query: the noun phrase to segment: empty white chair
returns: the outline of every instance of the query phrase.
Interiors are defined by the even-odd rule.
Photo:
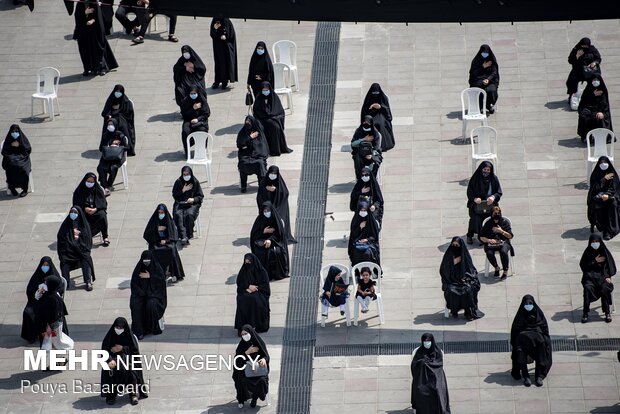
[[[482,94],[483,99],[482,104],[482,108],[486,108],[486,101],[487,98],[486,93],[483,89],[474,87],[475,88],[466,88],[461,92],[462,114],[463,125],[462,128],[462,137],[464,141],[467,136],[467,124],[471,121],[480,123],[482,125],[487,125],[486,109],[482,113],[480,106],[480,94]]]
[[[603,128],[597,128],[588,132],[586,139],[587,148],[586,161],[586,181],[588,184],[593,167],[601,156],[607,156],[612,163],[614,162],[615,139],[615,135],[611,130]],[[593,137],[594,143],[594,148],[592,148],[590,142]],[[607,137],[611,137],[611,140],[609,144],[607,142]]]
[[[351,273],[348,267],[344,265],[340,264],[330,264],[322,268],[320,274],[320,293],[321,297],[323,293],[323,287],[330,267],[334,266],[338,268],[342,271],[341,275],[344,283],[349,285],[348,292],[350,293],[352,287],[354,293],[356,290],[355,283],[355,279],[351,277]],[[348,298],[345,305],[345,311],[346,325],[349,326],[351,325],[349,303]],[[321,315],[321,327],[325,327],[326,316]]]
[[[509,255],[509,265],[511,272],[511,276],[515,276],[515,261],[514,256]],[[485,254],[485,267],[484,276],[488,278],[489,274],[490,263],[486,257],[486,251]],[[483,225],[483,228],[487,221],[491,219],[491,217],[487,217],[483,222],[482,227]],[[506,219],[512,228],[511,220],[504,216],[501,216]]]
[[[45,67],[38,70],[37,77],[37,91],[31,96],[31,118],[34,117],[34,110],[33,108],[35,99],[39,99],[43,101],[43,114],[48,113],[52,121],[54,120],[55,109],[53,102],[56,98],[58,113],[60,116],[60,107],[57,94],[60,80],[60,73],[58,69],[51,67]]]
[[[293,109],[292,90],[290,84],[290,79],[291,73],[289,68],[287,64],[281,63],[273,63],[274,75],[274,92],[280,96],[287,96],[287,107],[284,109],[290,109],[291,113],[293,113]]]
[[[292,79],[291,85],[293,86],[295,91],[299,91],[299,81],[297,65],[296,63],[297,47],[294,42],[287,40],[282,40],[274,43],[272,47],[274,63],[283,63],[287,65],[291,71]]]
[[[186,139],[188,151],[187,152],[187,164],[192,165],[204,165],[206,169],[208,181],[208,187],[212,187],[212,171],[211,167],[212,161],[212,152],[214,139],[209,133],[201,131],[197,131],[188,135]],[[193,146],[191,144],[191,139],[195,140]],[[192,157],[192,148],[195,154]]]
[[[382,303],[381,282],[382,271],[379,265],[372,262],[362,262],[352,267],[351,272],[352,273],[351,277],[357,282],[357,278],[361,276],[361,268],[368,267],[371,271],[371,280],[375,281],[375,293],[377,297],[376,301],[380,320],[381,325],[385,323],[383,301]],[[358,327],[359,308],[360,304],[354,296],[354,325]]]
[[[29,182],[28,187],[29,187],[28,191],[31,193],[35,192],[34,191],[34,186],[32,169],[29,174]],[[8,182],[7,185],[6,195],[11,195],[11,192],[9,188],[8,187]],[[0,150],[3,148],[4,144],[5,141],[3,140],[1,141],[0,142]]]
[[[480,126],[472,130],[470,138],[472,151],[472,175],[475,171],[477,166],[477,162],[483,160],[488,160],[493,162],[495,169],[495,174],[498,174],[499,168],[498,169],[497,146],[497,131],[495,128],[487,126]],[[474,137],[477,137],[477,144],[475,141]]]

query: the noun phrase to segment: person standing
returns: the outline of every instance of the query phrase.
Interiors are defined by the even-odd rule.
[[[111,70],[117,68],[118,64],[110,47],[105,36],[105,31],[102,13],[98,2],[94,1],[76,2],[74,16],[76,25],[73,38],[78,41],[78,49],[83,65],[84,70],[83,75],[88,76],[94,74],[104,75]]]
[[[215,89],[221,84],[221,89],[227,89],[229,82],[233,83],[238,81],[237,53],[236,46],[236,36],[234,27],[229,18],[213,18],[211,23],[210,34],[213,43],[214,65],[215,79],[212,88]]]
[[[28,194],[29,176],[31,172],[31,163],[30,156],[32,149],[29,141],[17,123],[10,127],[1,149],[2,161],[2,168],[6,171],[7,186],[13,196],[18,196],[17,187],[21,189],[19,196],[24,197]]]
[[[449,396],[446,378],[443,366],[443,352],[436,343],[433,335],[429,333],[422,334],[421,341],[422,345],[414,350],[411,366],[412,379],[411,400],[412,407],[417,414],[450,414]]]
[[[568,102],[570,105],[572,96],[578,91],[578,86],[579,82],[589,80],[591,75],[600,74],[600,70],[601,56],[597,48],[592,45],[591,39],[584,37],[574,46],[569,55],[568,62],[572,67],[566,82],[568,98]]]
[[[262,402],[268,397],[269,379],[269,365],[270,357],[264,341],[256,332],[252,326],[247,324],[242,327],[241,334],[241,339],[235,351],[235,365],[241,368],[245,364],[246,369],[234,369],[232,377],[236,388],[236,398],[240,409],[244,407],[245,400],[251,399],[250,407],[255,407],[259,398]]]

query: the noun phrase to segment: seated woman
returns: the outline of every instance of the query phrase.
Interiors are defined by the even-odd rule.
[[[261,94],[256,97],[253,107],[253,113],[255,117],[262,125],[266,135],[270,156],[279,156],[283,153],[290,153],[294,151],[288,147],[284,131],[285,127],[285,112],[278,96],[274,91],[271,83],[267,82],[261,82]]]
[[[232,377],[235,385],[237,402],[239,408],[243,408],[245,401],[251,399],[250,407],[255,407],[259,398],[262,402],[268,397],[269,381],[268,375],[270,358],[265,343],[251,325],[247,324],[242,327],[241,334],[241,339],[235,351],[235,367],[242,367],[245,363],[246,368],[241,370],[234,369]]]
[[[424,333],[421,338],[422,345],[414,350],[411,366],[412,381],[411,398],[411,405],[417,414],[450,414],[449,396],[447,383],[445,373],[443,367],[443,353],[436,343],[434,337],[431,333]]]
[[[174,199],[173,212],[176,225],[181,239],[181,243],[185,245],[189,245],[189,239],[193,238],[194,227],[204,196],[199,180],[193,174],[193,170],[188,166],[183,166],[181,175],[175,182],[173,186],[172,193]]]
[[[380,265],[379,229],[379,225],[372,215],[369,215],[369,206],[367,202],[363,201],[358,204],[357,211],[352,219],[350,227],[350,232],[348,246],[348,253],[352,266],[365,261],[373,262]]]
[[[498,177],[494,173],[494,167],[492,163],[488,161],[483,161],[478,167],[470,179],[467,188],[467,206],[469,213],[469,221],[467,235],[467,243],[472,245],[474,234],[480,234],[483,221],[489,216],[492,206],[497,206],[503,194]]]
[[[590,38],[584,37],[574,46],[569,55],[568,62],[571,66],[571,70],[569,74],[566,82],[568,98],[568,102],[570,105],[571,98],[578,90],[578,82],[588,80],[591,75],[596,73],[600,73],[601,56],[597,49],[591,43]]]
[[[351,152],[355,170],[356,179],[359,179],[361,174],[361,168],[368,166],[372,171],[374,176],[376,177],[379,166],[382,160],[381,149],[382,136],[374,126],[374,120],[369,114],[363,117],[360,125],[356,130],[351,140]],[[375,162],[378,166],[374,167]]]
[[[477,87],[485,90],[487,97],[486,104],[486,108],[481,108],[481,112],[485,109],[489,114],[493,114],[495,110],[495,105],[498,98],[498,89],[500,78],[497,60],[489,45],[483,44],[476,55],[472,60],[469,72],[469,83],[470,87]],[[479,103],[482,105],[482,101]]]
[[[91,233],[91,237],[101,233],[103,240],[103,246],[107,247],[110,243],[108,236],[107,207],[107,203],[104,189],[97,182],[97,178],[94,173],[90,172],[85,175],[80,183],[74,191],[73,196],[73,205],[81,208],[86,213],[85,217],[90,227]]]
[[[285,225],[279,214],[270,201],[265,201],[262,205],[259,213],[255,221],[251,230],[250,240],[252,253],[257,256],[263,266],[267,271],[269,276],[269,280],[279,280],[289,277],[289,258],[287,232]]]
[[[41,349],[46,351],[47,355],[47,361],[50,361],[50,350],[69,350],[74,349],[74,343],[73,339],[69,337],[69,333],[66,321],[67,310],[63,299],[61,295],[63,284],[60,277],[53,275],[46,277],[45,286],[41,288],[41,295],[38,306],[36,308],[35,318]]]
[[[92,236],[90,227],[83,211],[79,206],[73,206],[70,210],[69,214],[62,223],[57,234],[57,250],[60,262],[62,276],[65,280],[67,289],[70,285],[70,271],[80,268],[82,269],[83,280],[87,291],[92,291],[95,278],[95,271],[91,255],[92,243]]]
[[[257,194],[257,204],[259,209],[265,201],[270,201],[279,214],[279,216],[283,219],[287,234],[288,243],[297,243],[296,239],[293,237],[290,222],[290,216],[288,199],[289,197],[289,191],[285,181],[279,172],[279,168],[272,164],[268,169],[266,174],[260,182]]]
[[[511,329],[510,338],[512,349],[511,360],[512,358],[512,366],[511,375],[515,380],[524,379],[524,384],[527,388],[532,385],[527,366],[529,358],[535,361],[535,385],[539,387],[543,385],[543,380],[547,375],[552,365],[552,354],[551,341],[547,322],[543,311],[539,308],[534,299],[531,295],[525,295],[522,299],[521,304],[514,318]]]
[[[376,300],[377,296],[375,292],[375,288],[376,282],[371,279],[371,269],[368,267],[363,267],[360,271],[359,277],[357,281],[357,286],[356,299],[361,307],[361,312],[364,313],[368,312],[371,301]]]
[[[363,119],[367,116],[371,116],[375,127],[381,136],[381,141],[380,150],[384,152],[394,148],[395,144],[394,134],[392,124],[392,115],[388,96],[382,91],[381,86],[377,83],[373,83],[367,93],[361,111],[361,118]]]
[[[208,132],[209,130],[208,119],[210,116],[210,108],[207,101],[206,91],[199,86],[195,85],[189,89],[189,92],[187,96],[181,103],[181,114],[183,118],[182,135],[182,143],[185,155],[187,157],[189,149],[187,143],[187,138],[191,133],[199,131]]]
[[[167,276],[170,275],[170,279],[174,282],[184,279],[185,275],[180,256],[177,249],[178,233],[177,228],[165,204],[159,204],[149,220],[143,234],[144,239],[148,244],[148,248],[153,251],[154,259],[158,261]]]
[[[194,87],[197,85],[206,90],[205,78],[206,72],[206,67],[199,55],[188,45],[184,45],[181,49],[182,54],[173,67],[173,79],[175,86],[175,99],[178,106],[181,107],[183,102],[190,92],[190,88]]]
[[[163,270],[160,265],[153,257],[153,253],[150,249],[142,252],[141,259],[134,269],[130,284],[131,289],[130,306],[132,321],[132,330],[140,340],[147,334],[160,335],[163,330],[163,318],[167,303],[166,277]]]
[[[116,121],[112,119],[108,121],[108,128],[102,137],[99,148],[101,156],[97,170],[99,177],[99,182],[104,191],[104,193],[107,197],[114,188],[113,184],[116,178],[118,171],[126,161],[126,157],[128,145],[126,136],[116,128]]]
[[[345,315],[345,308],[347,300],[349,296],[348,287],[343,278],[341,269],[335,266],[330,266],[323,285],[323,292],[321,296],[322,312],[322,316],[326,318],[328,317],[328,311],[330,306],[339,307],[341,315]]]
[[[480,289],[480,283],[478,278],[478,274],[468,250],[461,238],[457,236],[452,238],[451,242],[443,257],[440,268],[440,274],[442,282],[442,288],[446,302],[446,308],[450,310],[452,317],[457,318],[459,312],[462,308],[465,312],[465,318],[469,321],[481,318],[485,315],[478,308],[478,293]]]
[[[609,158],[605,156],[601,156],[598,161],[590,176],[590,184],[587,199],[587,210],[588,220],[591,226],[591,232],[593,232],[595,227],[603,233],[603,239],[607,241],[611,239],[620,232],[620,216],[619,212],[620,200],[620,180],[616,171]]]
[[[376,179],[369,167],[363,167],[361,170],[360,177],[357,181],[350,195],[350,210],[355,212],[360,201],[364,201],[368,203],[370,212],[381,226],[384,209],[384,201],[380,187]]]
[[[148,398],[145,385],[141,363],[139,359],[131,357],[140,355],[138,342],[125,318],[119,316],[114,322],[108,331],[102,342],[101,349],[107,351],[110,356],[107,362],[110,370],[102,370],[101,375],[101,397],[105,398],[108,405],[114,405],[119,390],[129,391],[129,397],[131,405],[137,405],[139,398]],[[117,363],[117,359],[124,359],[125,365]]]
[[[237,276],[237,305],[234,328],[238,330],[240,337],[243,325],[249,324],[255,328],[256,332],[262,333],[269,331],[270,321],[270,309],[269,305],[270,291],[269,277],[265,269],[258,258],[253,254],[249,253],[244,256],[244,262]]]
[[[110,130],[108,121],[115,120],[115,130],[110,132],[120,131],[127,139],[127,148],[129,156],[135,156],[136,140],[134,117],[134,109],[131,100],[126,96],[124,86],[120,84],[116,84],[106,101],[104,108],[101,114],[104,120],[103,133]]]
[[[484,246],[484,250],[490,263],[495,268],[494,277],[500,277],[500,269],[495,256],[495,252],[499,252],[502,265],[503,272],[501,276],[501,280],[506,279],[510,261],[509,254],[514,256],[514,250],[511,244],[510,240],[514,237],[512,231],[510,223],[506,218],[502,217],[501,207],[495,205],[491,210],[491,218],[483,225],[479,235],[479,240]]]
[[[582,94],[581,99],[579,103],[578,110],[579,115],[577,132],[584,143],[587,135],[592,129],[601,128],[605,128],[613,131],[608,92],[605,83],[600,75],[592,78],[588,83]],[[608,136],[607,143],[610,143],[612,137]]]
[[[610,306],[612,303],[612,294],[614,287],[612,282],[612,278],[616,273],[615,261],[611,253],[605,245],[603,241],[600,233],[594,233],[590,235],[588,247],[585,249],[580,261],[580,267],[583,273],[581,281],[583,288],[583,315],[581,320],[582,324],[587,322],[591,303],[601,299],[602,310],[605,315],[605,322],[610,323],[612,320],[610,310]]]
[[[23,320],[21,333],[21,337],[30,343],[32,343],[38,338],[39,334],[35,318],[41,297],[47,288],[45,284],[46,278],[53,275],[59,277],[60,275],[54,265],[52,259],[48,256],[41,257],[41,259],[26,288],[27,302],[23,312]],[[59,291],[60,296],[63,297],[66,286],[64,285]],[[63,281],[64,279],[59,279]]]
[[[17,124],[14,124],[10,127],[1,149],[2,161],[2,167],[6,173],[6,178],[7,186],[13,196],[18,196],[17,188],[21,188],[20,197],[24,197],[28,194],[29,178],[31,167],[30,154],[32,149],[28,139]]]
[[[238,169],[240,176],[240,191],[244,194],[247,190],[247,179],[249,175],[257,175],[259,184],[266,174],[267,166],[266,160],[269,155],[269,148],[265,133],[260,122],[255,119],[252,115],[246,116],[244,125],[238,133],[236,142],[238,150]]]
[[[247,86],[251,88],[255,97],[257,97],[261,92],[263,82],[273,83],[275,79],[273,65],[268,51],[266,45],[263,41],[259,41],[256,46],[251,58],[249,65],[247,82]]]

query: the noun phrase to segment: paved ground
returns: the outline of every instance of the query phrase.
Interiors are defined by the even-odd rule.
[[[603,73],[610,90],[613,114],[620,110],[616,89],[620,81],[617,39],[620,31],[618,20],[568,23],[434,24],[416,25],[342,24],[329,194],[327,211],[334,211],[335,221],[326,221],[324,264],[348,261],[343,234],[348,233],[351,214],[347,209],[354,176],[348,145],[358,120],[361,103],[371,82],[379,82],[389,95],[395,120],[396,148],[385,155],[382,188],[386,202],[381,250],[385,274],[383,281],[386,323],[382,326],[374,309],[363,317],[359,327],[345,328],[344,319],[332,312],[326,329],[318,329],[317,346],[330,344],[395,343],[419,341],[422,332],[433,332],[436,339],[446,341],[507,339],[512,320],[523,294],[532,293],[546,314],[553,338],[606,338],[620,336],[620,320],[606,324],[597,316],[586,325],[580,324],[582,292],[578,262],[587,243],[584,150],[576,133],[577,113],[567,111],[564,81],[569,69],[566,58],[573,45],[584,35],[590,35],[603,56]],[[467,86],[468,66],[481,43],[490,44],[500,63],[499,112],[488,121],[499,133],[499,175],[504,192],[501,208],[513,223],[517,275],[499,283],[485,278],[479,297],[480,308],[487,314],[483,319],[466,324],[464,320],[443,319],[444,304],[438,270],[443,250],[452,236],[465,234],[467,224],[466,185],[471,174],[470,147],[456,140],[461,133],[459,92]],[[510,354],[476,354],[446,355],[445,362],[453,413],[620,412],[619,399],[618,364],[614,352],[554,353],[554,365],[543,389],[527,389],[509,378]],[[410,356],[315,358],[312,412],[387,413],[410,412]],[[484,269],[484,253],[478,246],[471,251],[478,270]],[[609,243],[611,251],[618,252],[618,240]]]

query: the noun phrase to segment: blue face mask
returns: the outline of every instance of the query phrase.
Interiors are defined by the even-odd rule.
[[[70,219],[72,220],[76,220],[78,217],[78,213],[71,212],[69,215]]]
[[[158,216],[159,220],[163,220],[165,218],[165,214],[159,214]]]
[[[48,265],[43,265],[42,264],[41,269],[43,273],[47,273],[50,269],[50,266]]]
[[[262,93],[264,96],[269,96],[270,94],[270,90],[263,90]]]
[[[265,50],[263,49],[257,49],[256,52],[258,55],[263,55],[265,52]]]
[[[114,92],[114,96],[117,98],[121,98],[123,95],[123,93],[119,91],[115,91],[117,92]]]
[[[488,52],[481,52],[481,56],[485,59],[488,58],[489,54]]]
[[[524,307],[524,309],[528,312],[532,311],[534,307],[534,305],[532,304],[525,304]]]
[[[194,100],[197,99],[198,95],[197,93],[190,93],[190,98]]]
[[[15,139],[19,138],[20,134],[18,131],[13,131],[15,132],[11,132],[11,136],[14,140]]]

